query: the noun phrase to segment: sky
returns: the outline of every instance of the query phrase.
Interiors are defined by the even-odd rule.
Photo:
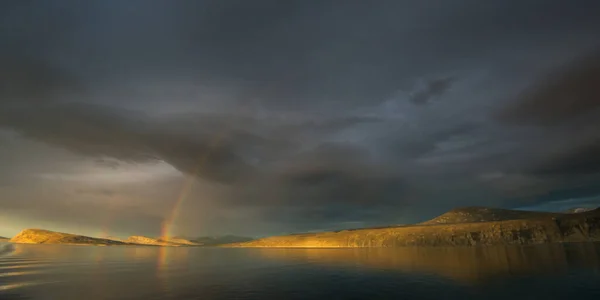
[[[25,228],[41,228],[96,236],[159,235],[165,233],[188,236],[232,234],[253,236],[419,222],[461,205],[554,210],[600,205],[600,2],[592,0],[457,0],[453,1],[383,0],[374,1],[344,0],[208,0],[204,1],[114,0],[9,0],[0,2],[0,235],[10,236]]]

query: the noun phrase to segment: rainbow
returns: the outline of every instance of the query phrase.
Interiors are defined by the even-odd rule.
[[[192,191],[194,183],[202,167],[209,157],[211,152],[221,141],[224,137],[227,130],[225,129],[217,135],[209,145],[205,153],[201,157],[192,172],[186,175],[182,189],[170,212],[161,224],[161,240],[170,240],[172,228],[179,214],[180,209],[190,193]]]
[[[193,173],[187,175],[182,189],[170,212],[164,220],[161,225],[161,239],[166,241],[170,239],[171,234],[170,232],[175,221],[179,213],[180,208],[192,189],[195,178],[197,173]]]
[[[101,238],[106,238],[110,237],[111,233],[110,234],[111,228],[111,224],[114,220],[114,215],[111,213],[114,208],[113,198],[109,198],[107,203],[108,205],[108,210],[109,210],[105,217],[103,218],[102,225],[99,232],[98,232],[97,236]]]

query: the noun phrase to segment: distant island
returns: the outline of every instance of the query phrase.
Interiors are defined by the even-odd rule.
[[[480,207],[466,207],[452,210],[440,216],[426,222],[410,225],[345,230],[330,232],[312,233],[270,237],[247,242],[229,244],[225,247],[267,247],[290,248],[327,248],[350,247],[387,247],[410,246],[464,246],[487,245],[506,245],[515,244],[519,245],[551,243],[600,241],[600,208],[569,213],[557,213],[511,210]]]
[[[165,240],[164,238],[152,238],[141,236],[131,236],[123,242],[134,244],[154,245],[163,246],[215,246],[232,243],[245,242],[253,240],[253,238],[244,237],[228,235],[223,236],[205,237],[192,238],[188,237],[172,237]]]
[[[162,246],[176,247],[193,246],[201,246],[203,244],[181,238],[164,239],[141,236],[131,236],[126,239],[121,239],[112,237],[104,238],[98,238],[80,235],[71,234],[39,229],[25,229],[8,241],[13,243],[32,244],[58,244],[81,245],[111,246],[126,245]]]
[[[210,246],[219,245],[227,243],[251,241],[251,238],[237,237],[233,236],[213,237],[202,237],[195,239],[188,239],[181,237],[175,237],[167,239],[161,238],[155,238],[143,236],[131,236],[126,239],[120,239],[115,237],[99,238],[92,237],[52,231],[40,229],[25,229],[11,239],[6,238],[6,242],[26,244],[58,244],[81,245],[109,246],[130,245],[181,247],[200,246]],[[0,239],[0,242],[4,240]]]
[[[125,240],[123,240],[116,238],[98,238],[80,235],[71,234],[39,229],[25,229],[8,241],[13,243],[32,244],[58,244],[81,245],[111,246],[124,245],[169,246],[179,247],[182,246],[200,246],[200,244],[185,240],[180,239],[167,241],[158,239],[140,236],[132,236]]]
[[[7,242],[11,239],[5,237],[0,236],[0,242]]]
[[[165,246],[172,246],[176,247],[185,246],[200,246],[203,244],[196,243],[192,241],[184,239],[179,238],[175,239],[171,239],[153,238],[142,236],[131,236],[127,239],[123,241],[130,244],[146,245]]]
[[[233,243],[237,243],[246,242],[254,240],[254,238],[238,236],[230,235],[226,235],[224,236],[220,236],[202,237],[191,239],[194,242],[199,243],[206,246],[215,246]]]
[[[51,231],[39,229],[25,229],[11,239],[9,241],[13,243],[34,244],[60,244],[83,245],[99,245],[103,246],[116,245],[126,245],[127,243],[120,241],[100,238],[96,238],[85,236]]]

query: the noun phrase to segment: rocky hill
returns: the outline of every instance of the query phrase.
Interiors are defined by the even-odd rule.
[[[567,213],[580,213],[594,210],[596,208],[573,208],[566,211],[564,212]]]
[[[127,243],[106,239],[96,238],[85,236],[51,231],[39,229],[25,229],[10,240],[10,242],[16,243],[33,244],[62,244],[85,245],[124,245]]]
[[[85,236],[39,229],[26,229],[8,241],[15,243],[40,244],[61,244],[84,245],[137,245],[160,246],[172,246],[176,247],[183,246],[199,246],[200,244],[184,239],[171,239],[168,241],[142,236],[130,236],[127,240],[122,240],[118,238],[111,237],[107,238],[97,238]]]
[[[231,247],[301,247],[305,248],[366,247],[425,246],[456,246],[525,244],[600,241],[600,209],[576,214],[559,214],[476,208],[468,208],[454,210],[430,221],[410,226],[354,230],[344,230],[336,232],[329,232],[291,235],[265,238],[243,243],[237,243],[225,245]]]
[[[426,222],[420,223],[420,225],[452,224],[482,222],[526,219],[540,217],[556,217],[562,215],[559,213],[553,213],[529,211],[512,210],[482,207],[467,207],[463,208],[454,209]]]

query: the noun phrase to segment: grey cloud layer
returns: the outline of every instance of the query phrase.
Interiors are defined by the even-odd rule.
[[[0,36],[7,47],[1,47],[0,126],[29,138],[96,160],[98,168],[119,169],[119,161],[147,164],[164,161],[184,173],[197,173],[202,184],[220,189],[213,208],[249,213],[257,224],[262,217],[273,227],[300,230],[330,227],[347,222],[377,223],[415,221],[458,205],[497,205],[510,207],[598,193],[600,121],[598,44],[600,5],[592,1],[533,1],[461,2],[386,1],[267,1],[108,1],[44,3],[3,2]],[[119,195],[119,190],[99,186],[97,193],[109,197]],[[203,202],[201,193],[194,196],[194,201]]]

